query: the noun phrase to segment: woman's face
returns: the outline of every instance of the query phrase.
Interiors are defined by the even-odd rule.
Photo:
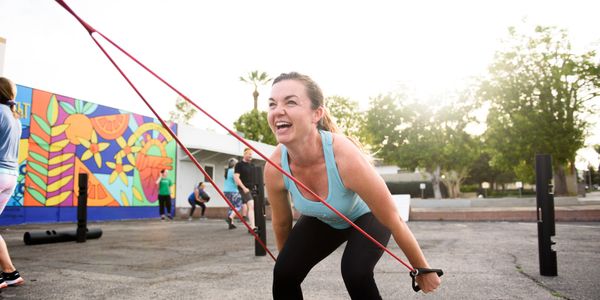
[[[318,122],[322,116],[322,107],[315,110],[312,109],[311,101],[308,96],[304,85],[300,81],[294,80],[284,80],[273,85],[269,102],[268,123],[278,142],[284,144],[308,134],[311,130],[315,130]]]

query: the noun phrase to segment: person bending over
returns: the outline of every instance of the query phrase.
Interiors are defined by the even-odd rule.
[[[279,144],[270,158],[275,162],[382,244],[387,245],[391,235],[414,267],[430,268],[413,234],[398,214],[391,195],[383,180],[377,173],[357,144],[347,137],[339,133],[323,104],[323,95],[317,84],[308,76],[293,72],[281,75],[274,79],[268,105],[268,122]],[[269,163],[264,170],[266,187],[272,211],[272,224],[279,253],[273,270],[273,299],[302,299],[301,283],[314,266],[346,242],[341,263],[342,275],[346,288],[352,299],[381,299],[374,277],[373,271],[383,251],[306,191],[301,189]],[[433,291],[440,285],[440,279],[436,273],[417,275],[416,282],[425,293]],[[292,228],[292,210],[288,195],[292,198],[294,207],[302,214]]]
[[[210,197],[205,190],[205,186],[204,182],[200,182],[194,189],[194,190],[188,197],[188,201],[191,206],[191,208],[188,220],[191,221],[192,217],[197,205],[201,207],[201,214],[200,219],[202,220],[206,219],[205,214],[206,207],[205,203],[209,201]]]

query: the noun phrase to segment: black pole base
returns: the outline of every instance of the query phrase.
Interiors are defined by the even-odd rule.
[[[52,230],[48,230],[44,232],[26,232],[23,238],[25,245],[32,245],[63,242],[73,241],[77,241],[77,230],[58,231]],[[86,233],[86,239],[99,239],[102,235],[102,230],[98,228],[88,229]]]

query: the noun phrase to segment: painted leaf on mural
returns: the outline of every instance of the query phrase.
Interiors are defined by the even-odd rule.
[[[38,191],[30,187],[26,187],[28,192],[34,199],[42,204],[45,204],[46,199],[45,196]]]
[[[31,168],[39,173],[44,176],[47,176],[48,174],[48,169],[32,161],[28,161],[27,165]]]
[[[34,140],[34,142],[38,144],[43,150],[48,151],[49,149],[49,144],[45,140],[33,133],[30,133],[30,137]]]
[[[69,126],[68,124],[62,124],[64,125],[59,125],[52,127],[51,131],[51,135],[53,136],[57,136],[63,133]]]
[[[58,113],[59,115],[57,100],[55,95],[53,95],[50,100],[46,116],[48,121],[51,126],[55,125],[58,118]]]
[[[64,186],[69,182],[72,180],[73,176],[71,175],[64,177],[57,181],[52,183],[53,184],[49,184],[46,190],[48,192],[54,192],[58,190]]]
[[[68,139],[64,139],[53,143],[51,145],[51,151],[54,152],[59,152],[61,151],[68,145],[69,141]]]
[[[59,156],[53,157],[55,158],[50,159],[48,163],[51,165],[59,164],[64,162],[65,161],[69,160],[74,157],[74,154],[72,153],[66,153]]]
[[[98,105],[94,103],[90,102],[86,102],[84,106],[83,105],[82,113],[88,115],[93,113],[96,109]]]
[[[51,129],[50,125],[46,124],[48,123],[40,117],[36,115],[33,115],[33,117],[36,122],[43,131],[45,133],[50,135]]]
[[[77,99],[75,99],[75,109],[77,113],[81,113],[83,112],[83,108],[82,101]]]
[[[138,201],[143,202],[143,197],[139,190],[135,187],[133,189],[133,193],[134,199]]]
[[[59,166],[54,168],[48,172],[48,176],[53,177],[58,175],[68,170],[75,164],[72,163],[68,163],[70,164],[60,165]]]
[[[54,206],[59,204],[66,200],[70,195],[73,192],[71,191],[65,191],[60,194],[49,198],[46,201],[46,206]]]
[[[66,112],[71,115],[76,113],[75,108],[70,104],[66,102],[60,102],[60,105],[63,109]]]
[[[30,152],[29,155],[30,157],[43,164],[48,164],[49,162],[47,158],[35,152]]]
[[[123,205],[124,206],[129,206],[129,203],[126,193],[123,191],[122,190],[120,194]]]
[[[27,176],[41,189],[45,191],[47,186],[44,180],[34,173],[30,172],[27,172]]]

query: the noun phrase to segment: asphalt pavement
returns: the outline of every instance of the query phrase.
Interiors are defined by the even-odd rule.
[[[103,237],[82,243],[70,242],[35,245],[24,245],[23,233],[50,230],[74,230],[76,224],[34,224],[4,228],[0,233],[6,241],[14,263],[26,280],[26,285],[2,290],[0,298],[15,299],[271,299],[272,272],[274,261],[270,256],[255,256],[255,242],[244,228],[229,230],[222,219],[195,220],[162,221],[156,220],[91,223],[87,227],[103,229]],[[416,236],[432,267],[444,269],[441,286],[433,295],[412,292],[408,269],[385,253],[375,270],[375,276],[383,299],[600,299],[600,223],[557,223],[554,249],[557,251],[558,277],[540,276],[538,253],[537,224],[533,222],[461,222],[409,221],[409,226]],[[343,246],[313,269],[302,285],[305,299],[349,299],[339,270]],[[272,233],[268,222],[267,247],[277,256]],[[404,258],[399,248],[391,241],[390,250]]]

